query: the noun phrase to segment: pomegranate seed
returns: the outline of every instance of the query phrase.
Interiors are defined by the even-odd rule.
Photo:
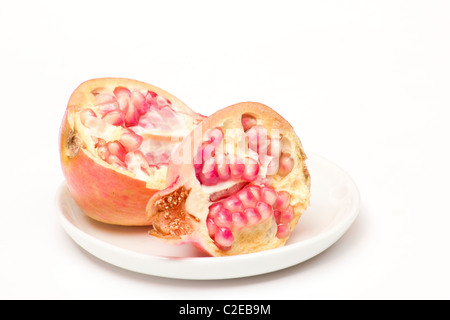
[[[214,218],[218,211],[219,212],[223,207],[222,203],[219,202],[214,204],[209,207],[209,215],[207,216]]]
[[[272,206],[264,202],[258,202],[256,205],[256,211],[257,209],[261,216],[261,220],[264,221],[272,217],[273,211]]]
[[[218,229],[215,235],[215,239],[216,243],[220,246],[222,250],[229,250],[232,245],[234,241],[234,237],[230,229],[228,228],[223,227]]]
[[[247,227],[251,227],[257,225],[261,220],[261,214],[254,208],[246,208],[243,213],[246,217],[248,221]]]
[[[156,102],[158,106],[158,107],[163,108],[161,107],[169,106],[170,104],[167,99],[163,97],[158,95],[156,98]]]
[[[249,129],[253,127],[257,124],[257,119],[252,116],[248,114],[243,114],[245,115],[242,115],[241,121],[244,131],[248,131]]]
[[[114,95],[107,93],[100,93],[95,95],[95,102],[97,106],[103,105],[107,105],[117,103],[116,97]]]
[[[246,227],[248,220],[246,216],[241,212],[235,212],[233,213],[232,214],[232,230],[235,232],[239,231]]]
[[[117,101],[119,105],[119,110],[120,110],[125,114],[127,113],[129,106],[129,98],[127,95],[123,94],[117,97]]]
[[[258,201],[261,199],[261,188],[259,186],[255,185],[251,185],[246,188],[247,189],[253,194],[253,195],[257,202]]]
[[[139,113],[134,103],[129,103],[127,112],[125,113],[125,117],[124,121],[126,126],[128,127],[132,126],[136,126],[139,122]]]
[[[130,103],[133,104],[139,115],[143,115],[144,114],[149,110],[150,106],[147,102],[145,97],[141,92],[137,91],[132,91],[130,99]]]
[[[205,161],[215,156],[215,146],[212,144],[208,142],[204,142],[202,145],[202,155],[203,161]]]
[[[206,222],[209,235],[212,238],[214,238],[216,233],[218,229],[218,228],[213,219],[214,218],[207,218],[207,220]]]
[[[107,145],[106,147],[106,144],[102,144],[98,146],[96,150],[97,150],[97,154],[101,157],[100,158],[106,161],[110,154],[110,150],[109,152]]]
[[[117,101],[109,103],[108,104],[104,104],[99,106],[100,113],[104,115],[110,112],[115,111],[120,111],[119,105]]]
[[[247,157],[245,159],[245,166],[242,178],[243,179],[247,181],[252,181],[256,180],[257,177],[259,172],[259,165],[257,161],[251,158]]]
[[[261,188],[262,201],[266,202],[267,203],[272,206],[273,206],[276,204],[277,198],[277,194],[275,190],[269,187],[265,187]]]
[[[215,224],[219,227],[225,227],[230,228],[232,225],[232,216],[230,212],[230,211],[225,208],[220,208],[216,214],[215,213],[214,220]]]
[[[104,121],[110,124],[118,126],[122,125],[124,121],[124,116],[122,112],[118,110],[114,110],[104,114],[104,116],[102,118]]]
[[[225,181],[231,178],[231,171],[230,166],[227,162],[226,156],[222,154],[218,154],[216,157],[216,167],[219,177],[220,180]]]
[[[141,151],[133,151],[135,152],[130,152],[126,154],[125,161],[124,161],[127,166],[127,168],[131,171],[135,172],[142,171],[147,174],[150,174],[150,168],[148,163],[144,155]]]
[[[279,217],[279,223],[285,223],[287,224],[291,222],[294,217],[294,212],[292,206],[289,206],[285,211],[281,212],[280,216]]]
[[[237,196],[234,195],[227,198],[222,202],[223,206],[231,212],[242,212],[244,209],[244,207],[241,201]]]
[[[131,92],[128,88],[124,87],[116,87],[113,92],[116,97],[118,97],[123,95],[129,97],[131,96]]]
[[[141,145],[143,141],[143,137],[135,133],[131,130],[126,130],[122,135],[120,139],[120,141],[125,148],[129,152],[137,150]]]
[[[277,193],[276,209],[283,212],[284,211],[287,209],[290,203],[290,194],[286,191],[281,191]]]
[[[149,90],[150,91],[147,91],[146,97],[147,101],[150,97],[150,99],[152,98],[156,98],[157,96],[158,95],[154,92]]]
[[[207,130],[204,134],[204,141],[207,141],[211,143],[216,146],[220,144],[223,139],[224,135],[222,129],[218,128],[214,128]]]
[[[92,109],[85,109],[81,111],[80,114],[79,113],[81,123],[85,126],[88,127],[87,122],[88,124],[92,117],[93,118],[97,118],[96,114],[95,113]]]
[[[257,200],[255,196],[253,194],[249,189],[250,188],[245,188],[237,193],[237,197],[241,200],[242,203],[245,208],[252,208],[256,206]]]
[[[124,146],[118,141],[114,141],[112,142],[108,142],[107,145],[108,149],[111,154],[115,156],[123,162],[127,153],[127,152]]]
[[[272,138],[270,141],[267,148],[267,154],[272,156],[276,158],[280,157],[281,147],[281,143],[279,139]]]
[[[110,154],[106,160],[108,163],[122,169],[126,169],[126,167],[124,163],[120,158],[113,154]]]
[[[259,154],[267,154],[267,148],[268,144],[267,137],[267,129],[262,126],[254,126],[246,132],[246,136],[248,137],[249,147],[252,150],[258,153]]]
[[[281,223],[277,225],[277,235],[276,233],[277,238],[281,239],[285,239],[285,238],[289,237],[290,233],[290,225]]]
[[[294,159],[288,154],[283,153],[280,157],[279,163],[279,167],[278,174],[282,176],[285,176],[291,172],[294,166]]]
[[[268,162],[266,174],[269,176],[269,175],[273,175],[277,173],[279,169],[279,158],[275,158],[270,159],[269,164]]]
[[[242,175],[243,175],[245,170],[245,166],[244,162],[235,156],[230,158],[230,168],[231,178],[235,180],[237,180],[241,179]]]
[[[274,210],[273,214],[276,222],[278,224],[280,221],[281,212],[278,210]]]
[[[219,177],[215,167],[215,159],[211,158],[206,161],[205,162],[201,171],[199,174],[199,179],[202,184],[207,185],[214,185],[218,183],[219,179]]]

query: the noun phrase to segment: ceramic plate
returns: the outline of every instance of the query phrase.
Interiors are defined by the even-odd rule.
[[[174,246],[166,244],[148,235],[149,227],[122,227],[103,224],[85,216],[72,198],[65,183],[58,189],[56,201],[57,213],[64,229],[77,244],[95,256],[111,264],[134,272],[163,277],[182,279],[226,279],[252,276],[277,271],[304,262],[330,247],[347,231],[359,213],[360,202],[359,191],[349,175],[338,166],[318,155],[310,154],[307,163],[312,179],[311,194],[311,205],[301,218],[288,241],[284,247],[257,253],[228,257],[208,257],[189,245]]]

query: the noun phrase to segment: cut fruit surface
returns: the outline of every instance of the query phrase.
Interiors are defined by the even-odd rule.
[[[262,104],[249,102],[234,105],[220,110],[204,120],[190,133],[176,149],[169,163],[167,174],[167,188],[154,194],[147,205],[147,215],[153,226],[150,234],[161,239],[177,244],[191,242],[213,256],[235,255],[261,251],[283,246],[309,203],[310,193],[310,177],[305,163],[306,157],[299,139],[290,124],[272,109]],[[178,200],[177,206],[167,206],[168,199],[175,199],[179,193],[186,195]],[[168,225],[181,226],[175,230],[167,227]]]
[[[164,187],[167,169],[171,153],[204,117],[193,111],[177,98],[164,90],[143,82],[120,78],[105,78],[86,81],[74,91],[69,101],[60,130],[60,151],[62,167],[70,192],[84,213],[96,220],[107,223],[122,225],[147,225],[151,223],[146,219],[145,208],[149,198],[157,191]]]

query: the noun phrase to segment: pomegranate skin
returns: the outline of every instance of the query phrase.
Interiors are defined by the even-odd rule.
[[[154,176],[150,175],[146,181],[139,179],[132,173],[126,170],[120,170],[103,160],[92,151],[91,143],[87,141],[85,130],[80,124],[77,114],[84,109],[89,108],[93,105],[95,100],[94,93],[98,90],[112,90],[117,87],[133,88],[137,90],[148,90],[168,99],[178,111],[191,117],[193,127],[202,120],[203,116],[193,111],[173,95],[157,87],[135,80],[120,78],[102,78],[89,80],[83,83],[74,91],[69,100],[60,129],[59,138],[61,167],[69,190],[72,196],[84,213],[93,219],[104,223],[127,226],[139,226],[152,224],[146,217],[145,209],[148,201],[151,196],[165,185],[165,171],[156,169]]]
[[[148,233],[166,242],[176,245],[190,243],[212,256],[229,256],[262,251],[284,246],[296,224],[309,205],[311,179],[305,163],[307,158],[300,141],[291,125],[276,112],[267,106],[256,102],[243,102],[220,110],[202,121],[176,149],[170,161],[166,181],[168,187],[155,193],[147,204],[147,216],[153,227]],[[213,174],[203,177],[203,169],[198,164],[199,154],[206,154],[195,150],[209,150],[205,147],[205,139],[212,128],[220,128],[223,132],[236,130],[241,137],[237,140],[242,141],[242,135],[248,140],[250,135],[249,130],[261,126],[277,132],[281,144],[279,154],[290,159],[288,166],[268,176],[268,166],[263,169],[261,162],[257,179],[231,179],[221,186],[221,179],[214,178]],[[247,227],[242,227],[246,220],[242,214],[235,214],[229,210],[236,218],[236,223],[231,227],[229,218],[225,219],[214,207],[218,203],[232,205],[231,197],[235,201],[235,195],[243,189],[249,196],[247,203],[256,207],[243,210],[243,214],[252,213],[248,218]],[[271,188],[282,200],[286,192],[291,196],[287,203],[277,205],[268,192],[264,203],[250,197],[251,189]],[[266,214],[255,218],[260,220],[256,225],[249,221],[254,219],[255,208],[266,209]],[[281,208],[292,214],[280,215],[277,210]],[[281,221],[276,216],[289,216],[289,221]],[[261,150],[268,146],[261,143],[256,150]],[[217,140],[210,140],[210,144],[218,145]],[[273,204],[273,211],[267,204]],[[277,144],[271,139],[272,145]]]

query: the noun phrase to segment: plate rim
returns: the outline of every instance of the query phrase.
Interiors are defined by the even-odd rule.
[[[68,219],[60,206],[62,193],[67,186],[66,180],[61,182],[57,190],[55,201],[56,210],[58,214],[60,223],[65,231],[78,245],[91,254],[104,261],[117,267],[142,274],[166,278],[190,280],[215,280],[241,278],[269,273],[290,267],[308,260],[329,248],[346,233],[359,214],[361,198],[359,189],[350,175],[337,164],[315,153],[311,152],[307,158],[316,158],[337,170],[347,179],[352,190],[350,192],[353,196],[353,205],[350,213],[346,214],[343,220],[324,231],[300,242],[269,250],[241,255],[220,257],[171,257],[151,255],[122,248],[94,236],[84,231]],[[261,261],[261,270],[257,272],[247,271],[239,271],[223,272],[224,267],[231,266],[233,271],[237,265],[244,264],[249,261]],[[182,274],[172,271],[174,262],[178,268],[187,265],[196,265],[200,270],[191,274]],[[134,261],[145,262],[143,266],[137,267],[135,263],[131,263],[124,261],[117,261],[118,256],[124,255]],[[294,257],[285,262],[269,263],[275,257],[281,255]],[[207,273],[202,271],[205,265],[217,264],[221,267],[212,272]],[[309,254],[297,255],[302,248],[308,248],[313,243],[317,243],[315,250],[310,250]],[[161,264],[172,268],[147,268],[150,263]]]

